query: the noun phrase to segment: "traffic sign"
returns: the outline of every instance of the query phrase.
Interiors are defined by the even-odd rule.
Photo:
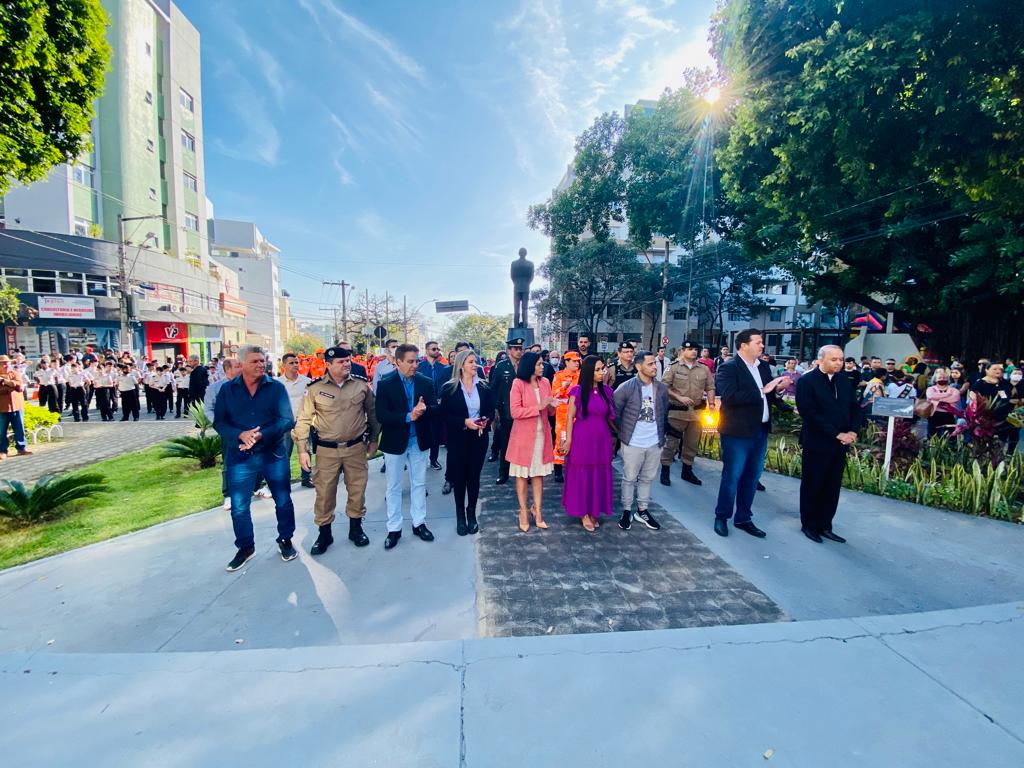
[[[465,312],[469,312],[469,304],[468,300],[457,300],[455,301],[439,301],[435,302],[435,312],[438,313]]]
[[[664,336],[663,338],[662,336],[662,345],[666,347],[669,343],[669,338],[668,336]]]
[[[383,341],[387,338],[388,334],[387,328],[383,326],[378,326],[373,330],[373,334],[376,339]]]

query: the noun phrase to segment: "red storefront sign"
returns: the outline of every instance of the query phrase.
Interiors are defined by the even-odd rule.
[[[145,333],[147,344],[160,343],[171,343],[176,344],[188,342],[188,329],[187,324],[176,322],[153,322],[149,321],[145,323]]]

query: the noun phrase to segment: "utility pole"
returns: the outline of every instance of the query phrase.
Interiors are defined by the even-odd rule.
[[[118,234],[118,270],[119,304],[120,333],[122,350],[127,349],[133,357],[132,342],[129,325],[128,310],[128,303],[129,289],[126,262],[126,248],[123,216],[120,212],[117,216]]]
[[[690,330],[690,319],[692,292],[693,274],[693,255],[692,251],[689,255],[689,271],[687,297],[686,314],[684,341],[689,338]]]
[[[337,316],[335,319],[335,344],[339,341],[348,341],[347,290],[355,287],[343,280],[341,281],[322,281],[322,285],[341,286],[341,309],[342,313],[341,330],[340,335],[338,331]]]
[[[407,296],[403,295],[403,343],[408,343],[408,327],[407,304],[406,297]]]
[[[670,247],[670,241],[666,237],[665,244],[662,281],[662,295],[661,334],[662,339],[668,338],[668,300],[667,296],[668,278]],[[659,338],[659,347],[661,341]]]

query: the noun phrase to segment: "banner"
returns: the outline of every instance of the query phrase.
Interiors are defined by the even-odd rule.
[[[38,295],[38,317],[48,319],[96,319],[95,310],[95,299],[86,297],[50,296]]]

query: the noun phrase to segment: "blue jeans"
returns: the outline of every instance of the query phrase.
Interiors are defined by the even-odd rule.
[[[721,435],[720,439],[723,464],[721,480],[715,513],[717,518],[727,520],[731,518],[735,507],[734,525],[750,521],[752,517],[751,507],[756,491],[756,486],[762,472],[767,449],[768,425],[764,424],[758,433],[749,437],[740,437]]]
[[[284,438],[284,442],[287,452],[287,456],[290,462],[295,445],[290,432],[286,432]],[[301,476],[301,480],[306,481],[311,479],[311,470],[309,471],[300,468]],[[308,441],[305,449],[309,450]]]
[[[234,453],[225,469],[228,492],[231,502],[231,515],[236,548],[246,549],[254,547],[254,534],[250,509],[253,494],[260,476],[265,478],[274,500],[277,519],[278,541],[291,539],[295,530],[295,515],[290,493],[291,485],[289,460],[282,443],[272,448],[267,448],[257,453]]]
[[[10,412],[0,412],[0,453],[6,454],[9,446],[8,430],[9,426],[13,431],[15,445],[18,451],[23,451],[27,448],[23,417],[23,412],[20,410]]]
[[[387,528],[388,532],[402,531],[403,478],[406,464],[408,466],[410,479],[410,511],[413,527],[424,524],[426,516],[426,494],[425,481],[428,458],[428,452],[419,449],[414,436],[410,438],[405,454],[386,454],[386,480]]]

